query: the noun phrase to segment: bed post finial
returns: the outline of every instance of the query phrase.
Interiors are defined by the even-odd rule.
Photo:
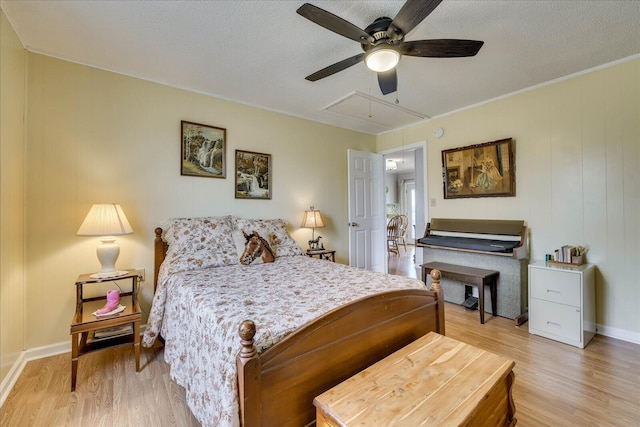
[[[244,320],[240,325],[238,331],[241,341],[242,348],[241,348],[239,356],[244,359],[246,358],[250,358],[256,355],[257,351],[254,345],[254,338],[256,331],[256,327],[254,322],[250,320]]]
[[[441,289],[440,281],[441,277],[441,272],[437,269],[433,269],[430,274],[432,279],[431,291],[432,290],[440,293]]]
[[[155,235],[154,244],[154,277],[153,281],[154,287],[154,294],[156,292],[159,271],[166,254],[168,246],[166,242],[162,239],[163,229],[157,226],[154,231]]]
[[[254,344],[254,338],[256,331],[256,327],[254,322],[250,320],[243,320],[239,326],[238,331],[241,341],[242,346],[236,358],[236,363],[238,379],[238,388],[240,411],[240,424],[243,426],[262,426],[262,397],[261,393],[262,387],[262,372],[261,361]]]
[[[441,286],[440,282],[441,276],[441,271],[437,269],[432,269],[430,275],[432,279],[431,288],[430,288],[437,296],[438,315],[438,319],[437,332],[442,335],[445,335],[444,303],[444,297]]]

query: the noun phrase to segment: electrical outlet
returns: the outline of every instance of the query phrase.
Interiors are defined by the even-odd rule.
[[[143,282],[145,281],[145,269],[143,268],[139,268],[134,270],[136,271],[136,272],[140,278],[140,281]]]

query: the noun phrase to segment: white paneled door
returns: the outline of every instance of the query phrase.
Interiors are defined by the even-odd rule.
[[[349,262],[351,266],[357,267],[373,271],[386,272],[387,268],[386,247],[386,220],[384,204],[384,184],[383,155],[353,150],[348,150],[348,181],[349,217]]]

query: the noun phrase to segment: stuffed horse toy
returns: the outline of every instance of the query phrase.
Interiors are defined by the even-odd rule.
[[[246,240],[244,252],[240,258],[240,263],[244,265],[249,265],[253,263],[257,260],[261,260],[262,263],[269,263],[274,262],[275,258],[271,248],[266,240],[259,235],[257,230],[250,234],[247,234],[243,229],[243,234]]]

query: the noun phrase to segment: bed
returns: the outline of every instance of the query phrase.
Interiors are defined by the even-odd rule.
[[[164,340],[164,358],[171,367],[171,377],[185,389],[188,404],[196,418],[205,426],[303,426],[313,423],[315,418],[314,397],[430,331],[444,333],[444,300],[440,294],[438,279],[428,291],[422,282],[412,279],[375,273],[305,256],[302,250],[286,231],[286,224],[281,220],[249,220],[225,215],[221,217],[173,219],[164,227],[155,229],[155,293],[148,324],[143,339],[143,346],[150,347],[159,336]],[[268,250],[257,251],[266,244]]]

